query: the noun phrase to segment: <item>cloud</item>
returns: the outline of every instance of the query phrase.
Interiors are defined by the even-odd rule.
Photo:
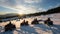
[[[59,7],[60,5],[60,3],[57,4],[53,6],[50,5],[48,9],[55,8],[55,7]]]
[[[42,12],[42,11],[46,11],[46,9],[42,8],[38,8],[38,10]]]
[[[2,7],[12,10],[12,12],[21,14],[26,14],[38,12],[38,10],[34,7],[26,7],[22,5],[18,5],[14,7],[4,6],[2,6]],[[16,12],[14,12],[14,11],[15,11]]]
[[[2,10],[0,10],[0,13],[1,14],[13,13],[17,13],[19,10],[8,6],[4,6],[0,5],[0,9],[2,8]]]
[[[56,7],[60,6],[60,3],[59,3],[54,7]]]
[[[18,13],[20,13],[23,14],[21,13],[26,14],[38,12],[37,8],[33,7],[29,6],[31,7],[27,7],[20,5],[19,5],[14,8],[19,10]]]
[[[7,6],[14,6],[16,4],[15,1],[16,0],[0,0],[0,5]]]
[[[42,2],[42,0],[23,0],[27,3],[37,3]]]
[[[4,8],[8,8],[8,9],[14,10],[16,12],[20,14],[29,14],[29,13],[35,13],[35,12],[38,12],[42,10],[45,10],[43,8],[39,8],[39,9],[36,8],[36,6],[33,6],[33,5],[26,5],[25,3],[38,3],[38,2],[41,2],[42,0],[0,0],[0,6],[4,7]],[[23,6],[22,4],[24,4]],[[24,3],[24,2],[26,2]],[[25,5],[26,5],[26,6]]]

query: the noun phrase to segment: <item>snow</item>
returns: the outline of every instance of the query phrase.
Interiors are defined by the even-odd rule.
[[[13,25],[14,23],[16,27],[16,30],[12,31],[10,31],[4,32],[4,26],[9,23],[9,21],[0,23],[0,34],[60,34],[60,13],[56,14],[54,14],[46,15],[44,17],[44,15],[33,17],[28,18],[20,19],[20,21],[15,20],[11,21]],[[34,18],[37,18],[39,20],[46,20],[48,16],[49,17],[50,17],[54,24],[53,26],[49,26],[43,23],[43,21],[38,22],[41,24],[32,25],[31,22]],[[29,26],[20,26],[20,22],[21,24],[24,19],[28,21],[29,21]]]
[[[12,31],[2,32],[0,34],[59,34],[60,32],[59,28],[60,30],[60,28],[56,26],[60,26],[60,25],[55,25],[51,27],[48,26],[44,24],[37,24],[39,25],[35,25],[25,26],[20,26],[22,27],[15,29],[17,30]]]

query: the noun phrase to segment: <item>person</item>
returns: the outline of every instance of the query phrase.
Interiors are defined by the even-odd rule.
[[[9,31],[11,31],[15,29],[16,29],[15,25],[14,25],[10,22],[9,24],[5,25],[4,29],[5,27],[5,31],[11,30]]]
[[[23,23],[22,21],[21,26],[25,25],[25,20],[23,20]]]
[[[28,25],[28,21],[27,22],[26,20],[25,25]]]
[[[48,25],[48,26],[53,25],[53,20],[52,22],[50,18],[49,18],[45,21],[43,22]]]
[[[35,18],[32,22],[31,24],[39,24],[37,18]]]

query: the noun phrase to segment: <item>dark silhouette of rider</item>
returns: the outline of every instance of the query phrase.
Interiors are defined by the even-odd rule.
[[[49,18],[45,21],[44,22],[44,23],[50,26],[51,25],[53,25],[53,20],[52,22],[50,18]]]
[[[36,17],[32,22],[32,24],[39,24],[38,20],[37,19]]]

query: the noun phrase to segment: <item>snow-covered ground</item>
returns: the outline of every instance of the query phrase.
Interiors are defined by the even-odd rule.
[[[16,26],[16,30],[12,31],[10,31],[4,32],[4,26],[10,22],[4,22],[0,23],[0,34],[60,34],[60,13],[57,14],[45,15],[44,17],[44,15],[33,17],[28,18],[20,19],[20,21],[16,21],[16,20],[11,21],[13,25],[14,23]],[[44,23],[43,21],[39,22],[41,24],[35,25],[31,25],[31,21],[35,18],[37,18],[39,20],[45,20],[49,17],[50,17],[54,24],[54,25],[50,27],[45,24]],[[20,24],[24,19],[28,21],[29,21],[29,26],[20,26]]]

